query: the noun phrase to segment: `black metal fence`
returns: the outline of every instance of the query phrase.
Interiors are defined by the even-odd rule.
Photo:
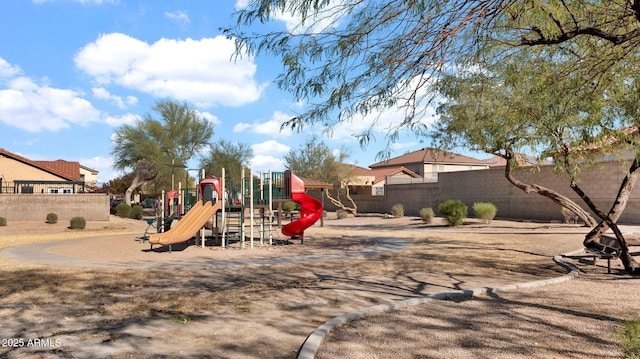
[[[68,181],[41,181],[25,180],[5,181],[0,177],[0,194],[63,194],[86,193],[109,193],[109,187],[108,183],[92,183]]]

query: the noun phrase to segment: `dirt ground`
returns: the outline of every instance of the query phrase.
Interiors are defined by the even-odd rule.
[[[414,217],[396,218],[362,217],[339,220],[331,217],[306,231],[305,243],[287,241],[274,229],[271,244],[254,241],[254,248],[241,249],[238,242],[228,248],[188,246],[150,249],[140,238],[147,226],[146,222],[112,217],[109,222],[89,222],[85,231],[69,230],[66,223],[11,222],[0,230],[0,358],[149,358],[153,357],[262,358],[294,358],[301,344],[312,331],[331,318],[374,305],[462,289],[497,286],[557,277],[568,271],[552,261],[553,256],[580,248],[586,228],[568,224],[497,221],[487,225],[471,218],[462,227],[448,228],[438,221],[427,226]],[[622,357],[618,348],[621,319],[637,319],[640,306],[637,290],[640,279],[622,273],[619,263],[614,263],[614,274],[606,274],[606,261],[571,261],[583,271],[576,279],[546,287],[527,288],[453,301],[435,301],[350,323],[331,332],[319,350],[318,358],[565,358]],[[640,232],[631,226],[622,230]]]

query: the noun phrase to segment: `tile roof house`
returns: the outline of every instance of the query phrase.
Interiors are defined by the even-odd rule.
[[[36,184],[40,190],[38,193],[76,193],[86,179],[82,175],[82,171],[92,174],[90,178],[95,181],[98,171],[82,166],[77,162],[73,162],[61,160],[51,161],[41,161],[31,160],[1,148],[0,149],[0,189],[2,192],[25,193],[33,193]]]
[[[333,187],[334,186],[330,183],[329,183],[322,181],[308,178],[300,177],[304,183],[305,189],[329,189]]]
[[[420,178],[420,176],[414,172],[402,166],[380,168],[376,169],[369,169],[353,165],[348,165],[350,168],[351,178],[348,184],[351,195],[384,195],[384,185],[389,178],[401,179],[406,178]]]
[[[478,170],[488,169],[491,165],[485,160],[480,160],[466,156],[446,151],[430,148],[423,148],[385,161],[379,162],[369,166],[372,170],[403,167],[417,174],[425,180],[437,181],[438,173],[447,172]]]
[[[518,153],[515,157],[519,167],[525,167],[536,166],[540,164],[545,165],[551,164],[551,162],[543,160],[542,161],[538,159],[534,156],[523,154]],[[503,157],[495,156],[483,161],[488,164],[491,168],[500,167],[504,167],[507,162]]]

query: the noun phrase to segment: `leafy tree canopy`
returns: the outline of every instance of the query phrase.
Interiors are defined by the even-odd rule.
[[[238,56],[261,54],[280,58],[284,68],[277,80],[277,85],[308,105],[305,111],[283,125],[299,129],[311,124],[320,124],[329,129],[340,122],[361,120],[365,117],[372,122],[371,128],[357,134],[364,145],[372,139],[374,126],[383,120],[384,111],[391,108],[403,115],[387,128],[389,142],[397,141],[401,128],[421,133],[426,127],[425,115],[437,92],[433,86],[442,74],[486,55],[489,47],[500,46],[507,52],[532,46],[552,48],[564,47],[572,54],[574,67],[569,71],[578,71],[598,83],[597,78],[613,64],[627,61],[640,42],[640,0],[576,1],[460,0],[374,0],[365,2],[357,0],[255,0],[237,14],[235,26],[222,29],[227,36],[236,40]],[[246,32],[249,25],[268,24],[285,16],[299,20],[298,25],[285,29],[264,26],[264,32]]]
[[[213,133],[214,125],[201,116],[193,107],[186,103],[180,103],[170,100],[161,100],[156,103],[153,109],[160,115],[160,119],[156,119],[149,114],[133,125],[124,125],[116,130],[113,140],[114,147],[112,153],[114,160],[114,168],[121,170],[127,170],[135,173],[137,168],[145,168],[144,173],[138,173],[139,179],[132,181],[137,187],[148,182],[149,167],[154,166],[160,178],[166,179],[176,172],[168,165],[175,164],[184,164],[198,151],[204,149]],[[164,189],[170,189],[167,184]],[[145,166],[139,166],[142,162]]]
[[[207,156],[200,158],[200,167],[204,169],[206,174],[218,177],[222,177],[222,168],[225,168],[225,175],[231,179],[234,183],[239,183],[241,176],[242,169],[248,170],[250,164],[249,162],[253,156],[253,151],[248,144],[238,143],[234,144],[224,139],[210,144],[210,150]],[[249,174],[247,172],[245,176]]]
[[[342,181],[342,177],[344,173],[344,161],[348,158],[348,154],[343,150],[338,152],[337,155],[323,142],[316,137],[312,137],[307,138],[306,142],[297,149],[292,149],[284,158],[285,166],[294,173],[299,176],[320,180],[339,186]]]

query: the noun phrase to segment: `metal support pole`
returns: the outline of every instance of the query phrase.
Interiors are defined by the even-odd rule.
[[[254,234],[254,199],[253,182],[253,178],[252,171],[253,170],[249,169],[249,187],[250,209],[250,248],[253,249],[254,247],[254,238],[253,240]]]
[[[269,171],[269,183],[270,187],[269,194],[269,245],[272,245],[273,236],[272,235],[272,225],[274,216],[273,213],[273,194],[274,186],[273,175],[270,169]]]
[[[226,195],[225,197],[226,192],[225,185],[226,187],[225,174],[225,170],[223,167],[221,170],[222,175],[221,176],[221,196],[222,206],[221,204],[222,233],[221,244],[222,248],[226,248],[226,238],[227,237],[226,218],[225,212],[226,206]]]

